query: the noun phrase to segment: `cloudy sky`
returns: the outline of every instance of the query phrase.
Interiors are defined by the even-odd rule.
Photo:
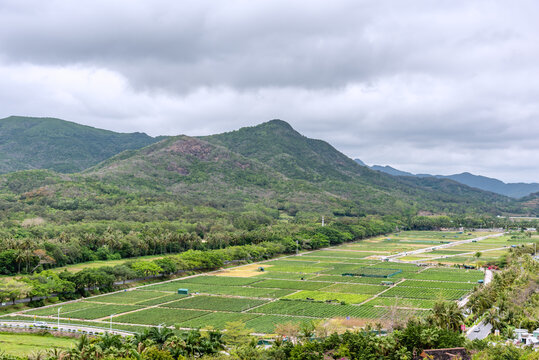
[[[345,1],[336,0],[178,1],[97,0],[87,1],[1,0],[0,5],[0,117],[12,115],[50,116],[107,129],[125,132],[142,131],[151,135],[168,134],[205,135],[253,125],[275,118],[284,119],[306,136],[324,139],[351,157],[357,157],[369,164],[389,164],[406,171],[445,174],[467,171],[511,181],[539,181],[539,1],[441,0]]]

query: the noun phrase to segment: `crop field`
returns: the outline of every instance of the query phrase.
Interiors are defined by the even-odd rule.
[[[256,333],[274,333],[276,324],[285,323],[301,324],[313,320],[323,321],[334,318],[386,323],[411,316],[425,316],[439,298],[455,301],[464,297],[476,287],[485,274],[479,270],[423,265],[404,262],[405,256],[400,256],[398,262],[379,260],[389,254],[400,254],[404,251],[436,247],[441,241],[445,244],[484,235],[483,233],[429,232],[415,231],[389,235],[279,259],[267,261],[140,287],[133,290],[97,296],[79,301],[24,311],[15,315],[24,318],[33,318],[51,321],[60,314],[60,319],[72,322],[89,322],[108,324],[111,318],[113,327],[131,329],[162,325],[183,328],[209,328],[224,329],[229,321],[240,321]],[[479,243],[481,249],[493,250],[510,244],[509,236],[466,243],[411,256],[421,258],[456,255],[451,258],[457,258]],[[178,295],[178,289],[188,289],[189,295]],[[343,276],[344,274],[367,275],[363,276]]]

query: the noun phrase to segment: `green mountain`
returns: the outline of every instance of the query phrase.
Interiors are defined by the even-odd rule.
[[[387,165],[385,166],[374,165],[369,168],[395,176],[405,176],[421,178],[430,177],[450,179],[465,185],[483,190],[492,192],[514,198],[521,198],[539,191],[539,183],[505,183],[497,179],[479,175],[475,175],[468,172],[444,176],[445,175],[415,174],[399,170]],[[366,166],[360,159],[354,159],[358,164]]]
[[[158,140],[143,133],[131,133],[127,134],[114,132],[81,125],[75,123],[53,118],[39,118],[12,116],[0,120],[0,173],[6,173],[20,170],[37,169],[50,169],[58,172],[69,173],[81,171],[125,150],[141,148]]]
[[[304,137],[283,121],[274,120],[260,125],[222,134],[197,138],[185,136],[170,137],[140,149],[124,151],[82,172],[68,175],[42,170],[16,172],[0,176],[0,208],[5,216],[20,217],[24,214],[34,214],[60,222],[105,220],[152,221],[179,219],[203,223],[207,221],[229,223],[238,219],[253,219],[257,223],[267,223],[284,216],[290,216],[299,221],[304,218],[315,218],[321,215],[358,217],[370,214],[412,216],[420,212],[454,214],[477,213],[525,213],[523,205],[507,197],[475,189],[448,179],[425,178],[420,180],[395,177],[361,166],[325,142]]]
[[[234,131],[202,138],[212,143],[224,146],[251,159],[255,159],[272,167],[291,179],[301,179],[315,185],[319,191],[333,194],[342,200],[340,211],[348,214],[381,213],[393,213],[418,210],[452,213],[466,210],[471,211],[495,213],[512,207],[512,201],[506,197],[472,188],[447,179],[434,179],[419,183],[391,176],[368,168],[349,158],[324,141],[307,138],[297,132],[286,122],[279,120],[273,120],[257,126],[244,128]]]

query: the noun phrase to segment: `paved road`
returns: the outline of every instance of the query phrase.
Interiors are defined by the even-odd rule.
[[[37,322],[43,324],[43,326],[37,329],[44,328],[51,331],[78,332],[98,333],[102,333],[109,332],[113,334],[117,334],[123,336],[129,336],[133,335],[132,333],[113,329],[111,332],[103,328],[89,327],[90,326],[68,324],[60,323],[60,327],[57,329],[53,329],[57,326],[57,322],[53,321],[45,322],[41,319]],[[10,329],[7,326],[11,325],[11,327],[18,328],[23,328],[28,327],[35,323],[32,321],[24,321],[20,320],[10,321],[5,321],[8,319],[4,319],[0,322],[0,326]]]
[[[492,329],[492,325],[489,323],[485,324],[482,322],[477,325],[471,328],[467,331],[467,335],[466,335],[469,340],[480,339],[480,340],[486,338],[490,333]]]
[[[492,270],[487,269],[486,271],[485,269],[485,276],[484,283],[485,285],[491,282],[493,277],[493,273]]]

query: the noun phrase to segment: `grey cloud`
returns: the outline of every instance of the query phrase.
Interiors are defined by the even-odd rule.
[[[414,172],[449,172],[469,171],[511,180],[539,181],[537,160],[539,129],[539,61],[537,1],[525,0],[516,5],[501,1],[346,1],[180,1],[137,1],[131,0],[79,2],[65,1],[7,1],[0,3],[0,107],[3,115],[53,116],[118,131],[143,131],[153,135],[182,133],[199,135],[231,130],[275,118],[282,118],[306,135],[327,140],[343,152],[371,163],[390,164]]]

